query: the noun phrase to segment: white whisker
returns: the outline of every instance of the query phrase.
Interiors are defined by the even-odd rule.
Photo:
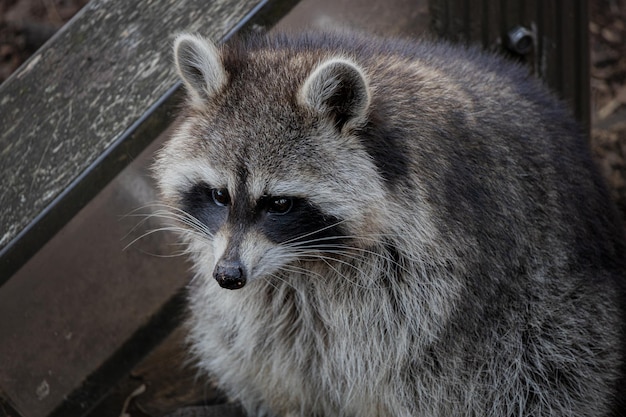
[[[296,237],[282,242],[283,245],[288,245],[292,243],[297,240],[320,233],[324,231],[339,225],[345,222],[345,220],[342,220],[335,223],[329,225],[317,230]]]
[[[135,238],[122,249],[125,250],[134,245],[139,241],[158,232],[172,232],[180,236],[185,237],[193,236],[208,241],[212,236],[211,231],[199,220],[190,214],[179,208],[161,203],[154,203],[145,205],[136,209],[125,215],[121,218],[133,218],[138,217],[142,219],[121,239],[126,239],[140,228],[145,226],[149,222],[154,220],[165,221],[165,225],[148,230]],[[189,247],[185,245],[187,248],[182,251],[181,254],[189,254]],[[161,255],[167,257],[181,256],[177,253],[169,255]],[[154,210],[148,213],[141,213],[141,211],[149,209]],[[172,222],[172,225],[166,223]]]

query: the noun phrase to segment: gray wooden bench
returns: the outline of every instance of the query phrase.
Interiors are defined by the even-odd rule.
[[[81,415],[93,407],[116,380],[178,323],[182,296],[178,293],[170,299],[153,303],[154,311],[128,318],[131,322],[113,343],[100,353],[101,358],[91,361],[85,340],[78,342],[76,330],[67,330],[63,335],[56,330],[43,337],[46,329],[61,328],[63,314],[51,311],[32,332],[43,333],[32,344],[23,342],[25,329],[20,323],[20,315],[38,314],[45,307],[36,305],[47,302],[34,294],[52,298],[57,290],[62,294],[67,283],[31,282],[25,264],[123,169],[171,123],[180,97],[179,87],[172,69],[171,46],[174,34],[183,31],[197,32],[216,40],[225,40],[234,34],[256,26],[269,27],[298,3],[293,0],[92,0],[82,11],[0,87],[0,304],[0,386],[0,415],[20,416]],[[68,348],[58,348],[64,340],[82,347],[77,353]],[[92,348],[104,346],[105,342],[94,337]],[[57,336],[59,340],[52,344],[41,340]],[[74,315],[88,314],[89,304]],[[46,291],[38,290],[39,284],[50,286]],[[117,338],[112,330],[106,340]]]

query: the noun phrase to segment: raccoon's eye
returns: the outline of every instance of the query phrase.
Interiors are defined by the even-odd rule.
[[[227,189],[212,189],[212,198],[216,205],[221,206],[225,206],[229,204],[230,204],[230,196]]]
[[[278,214],[286,214],[292,209],[293,205],[293,199],[285,197],[275,197],[277,198],[272,198],[268,201],[267,210],[269,213]]]

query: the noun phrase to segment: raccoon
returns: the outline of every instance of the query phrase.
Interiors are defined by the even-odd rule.
[[[626,250],[624,230],[593,163],[584,135],[563,105],[521,66],[475,49],[438,42],[379,38],[351,33],[265,34],[219,47],[200,36],[181,34],[174,43],[175,64],[188,96],[176,131],[156,156],[154,170],[162,200],[186,244],[195,274],[189,288],[191,350],[201,369],[215,377],[223,389],[252,416],[438,417],[463,416],[621,416],[625,415],[625,306]]]

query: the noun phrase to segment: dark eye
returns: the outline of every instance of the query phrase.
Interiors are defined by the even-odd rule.
[[[286,214],[292,209],[293,205],[293,199],[285,197],[278,197],[272,198],[268,201],[267,212],[275,214]]]
[[[231,203],[230,202],[230,196],[227,189],[212,189],[212,198],[216,205],[221,206],[226,206]]]

